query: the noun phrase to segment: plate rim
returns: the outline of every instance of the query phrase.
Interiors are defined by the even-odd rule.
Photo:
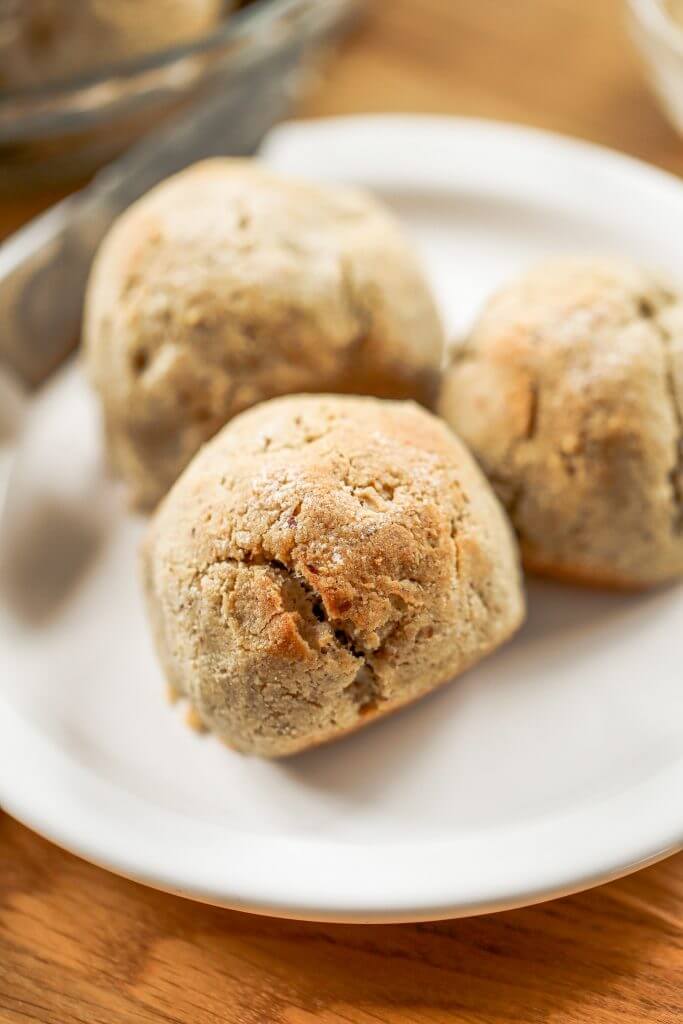
[[[206,825],[127,793],[117,798],[136,807],[138,832],[121,837],[104,811],[116,809],[117,788],[70,758],[0,696],[0,745],[5,769],[0,775],[0,807],[37,833],[90,862],[147,885],[214,904],[262,914],[318,921],[393,923],[458,917],[517,907],[579,891],[637,870],[683,848],[683,815],[675,800],[683,791],[683,757],[668,771],[652,777],[626,800],[630,828],[614,819],[614,801],[602,800],[604,817],[593,807],[591,844],[572,842],[577,819],[583,822],[577,833],[585,840],[586,820],[592,817],[584,810],[551,817],[540,826],[501,829],[509,844],[501,883],[501,863],[493,855],[498,829],[490,830],[488,841],[463,839],[411,842],[365,843],[301,838],[226,834],[225,826]],[[275,128],[264,149],[269,162],[281,167],[280,143],[344,132],[346,151],[352,160],[369,158],[365,149],[350,146],[349,135],[365,145],[374,138],[377,165],[387,158],[382,147],[422,135],[415,159],[424,160],[425,145],[461,144],[465,140],[486,146],[522,147],[528,164],[530,148],[546,159],[568,158],[602,174],[615,171],[638,188],[665,190],[683,208],[683,184],[671,174],[602,146],[511,123],[439,115],[357,115],[292,122]],[[391,849],[401,863],[367,868],[378,846]],[[346,875],[334,888],[330,852],[341,848]],[[629,835],[634,814],[648,825],[644,840]],[[159,835],[185,840],[177,849],[169,842],[159,855]],[[430,876],[417,878],[428,845]],[[620,824],[622,839],[617,852],[611,831]],[[330,170],[339,169],[338,152],[329,151]],[[56,783],[46,794],[45,778],[60,779],[65,788]],[[188,842],[188,821],[199,834]],[[348,885],[349,876],[357,881],[353,892]],[[226,878],[227,853],[233,857]],[[416,881],[406,886],[406,875]]]

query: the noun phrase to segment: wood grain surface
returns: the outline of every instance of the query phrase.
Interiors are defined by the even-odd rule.
[[[329,926],[283,922],[201,906],[124,881],[66,854],[0,813],[0,1021],[4,1024],[38,1021],[53,1024],[108,1024],[170,1022],[177,1024],[305,1024],[312,1021],[414,1024],[458,1021],[485,1024],[560,1022],[571,1024],[679,1024],[683,1019],[683,855],[596,890],[524,910],[454,922],[406,926]],[[605,143],[683,173],[683,144],[670,129],[647,92],[623,30],[621,2],[607,0],[377,0],[368,19],[332,62],[302,112],[313,115],[371,110],[440,111],[516,120]],[[8,232],[47,202],[43,195],[0,208],[0,232]]]

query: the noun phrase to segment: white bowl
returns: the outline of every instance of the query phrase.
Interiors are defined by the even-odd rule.
[[[629,0],[629,25],[632,38],[643,59],[647,75],[652,88],[670,119],[679,132],[683,133],[683,24],[679,24],[670,14],[663,0]]]

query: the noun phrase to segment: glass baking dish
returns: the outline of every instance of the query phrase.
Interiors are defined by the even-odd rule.
[[[229,129],[233,138],[243,124],[248,137],[260,135],[283,114],[310,63],[312,51],[358,9],[357,0],[259,0],[225,17],[214,30],[188,43],[65,80],[13,90],[0,90],[0,192],[83,178],[167,118],[214,90],[232,90],[236,96]]]

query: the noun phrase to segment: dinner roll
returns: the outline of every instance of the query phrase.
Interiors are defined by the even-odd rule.
[[[439,411],[473,450],[507,508],[520,538],[524,561],[531,570],[583,583],[631,588],[655,584],[683,574],[683,307],[680,294],[664,278],[622,261],[565,259],[542,265],[500,291],[489,302],[467,341],[456,350],[444,380]]]
[[[300,391],[354,392],[429,402],[435,400],[442,349],[442,330],[434,303],[412,252],[393,217],[371,197],[353,189],[312,184],[284,178],[249,160],[217,159],[199,164],[153,189],[120,218],[104,242],[92,272],[86,305],[85,343],[90,376],[101,398],[111,460],[128,485],[135,504],[152,507],[170,486],[198,448],[235,414],[265,398]]]
[[[515,631],[524,616],[516,544],[503,510],[476,463],[446,425],[416,405],[360,397],[292,396],[268,401],[234,419],[195,458],[155,512],[141,557],[147,603],[160,659],[171,687],[188,698],[201,721],[237,750],[274,758],[336,738],[430,691],[488,654]]]

